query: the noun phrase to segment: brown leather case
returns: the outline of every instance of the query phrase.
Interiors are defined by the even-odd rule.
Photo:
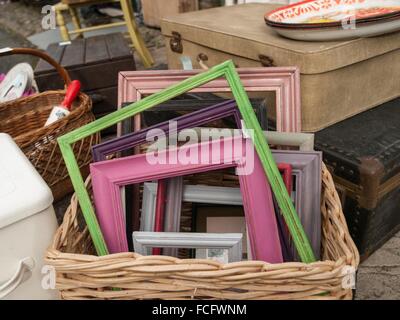
[[[316,149],[323,151],[324,160],[333,175],[336,186],[341,197],[345,215],[352,235],[363,259],[371,254],[400,229],[400,106],[400,99],[396,99],[378,107],[346,120],[317,133],[315,137]]]

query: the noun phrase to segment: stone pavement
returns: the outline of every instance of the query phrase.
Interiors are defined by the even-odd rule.
[[[21,36],[11,31],[6,29],[0,25],[0,48],[7,47],[31,47],[32,45],[31,43]],[[34,65],[36,63],[37,59],[33,57],[25,56],[10,56],[8,57],[4,57],[0,58],[0,73],[4,73],[8,71],[11,67],[17,63],[25,61],[30,63]]]
[[[359,269],[357,281],[357,288],[356,299],[360,300],[367,299],[388,299],[395,300],[400,299],[400,233],[398,233],[365,261],[364,261]]]

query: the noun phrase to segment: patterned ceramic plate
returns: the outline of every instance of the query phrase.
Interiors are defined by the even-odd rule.
[[[392,18],[396,16],[400,16],[400,1],[396,0],[307,0],[302,2],[283,7],[266,14],[265,19],[267,24],[272,26],[289,27],[293,27],[297,26],[302,27],[318,27],[339,26],[344,21],[352,19],[356,23],[374,21],[379,21],[388,18]]]
[[[353,27],[349,24],[346,28],[342,26],[323,28],[288,28],[272,27],[276,32],[285,37],[292,39],[306,41],[340,41],[363,37],[370,37],[382,35],[388,33],[395,32],[400,30],[400,17],[395,19],[386,19],[379,22],[371,23],[368,22],[360,23]]]
[[[0,84],[0,103],[1,103],[17,99],[23,96],[24,92],[31,88],[34,77],[34,73],[32,68],[29,64],[25,63],[20,63],[13,67],[7,74],[3,80]]]

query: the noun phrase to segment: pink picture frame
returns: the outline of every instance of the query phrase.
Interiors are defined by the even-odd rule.
[[[277,67],[263,68],[241,68],[237,69],[239,75],[244,87],[247,92],[276,92],[276,117],[277,131],[284,132],[301,132],[301,107],[300,84],[300,73],[298,67]],[[125,71],[119,73],[118,98],[118,108],[122,107],[124,103],[141,100],[144,96],[158,92],[170,86],[178,83],[196,74],[203,72],[203,70],[150,70],[148,71]],[[225,79],[216,79],[189,92],[200,92],[215,93],[230,92],[231,90]],[[134,131],[140,130],[141,126],[140,115],[136,115],[134,122]],[[118,135],[123,134],[121,124],[118,125]]]
[[[240,137],[208,141],[203,143],[187,145],[177,148],[172,148],[157,152],[157,156],[169,159],[177,153],[209,155],[209,160],[182,164],[178,162],[174,163],[156,164],[149,163],[148,158],[149,153],[90,164],[94,199],[97,217],[110,253],[128,252],[128,243],[125,228],[123,206],[121,195],[121,188],[129,184],[157,180],[232,167],[243,170],[253,160],[252,171],[247,171],[239,176],[247,224],[249,228],[249,240],[254,259],[274,263],[279,263],[283,262],[282,252],[271,190],[263,170],[262,164],[254,150],[251,140]],[[212,151],[220,148],[218,159],[211,159]]]

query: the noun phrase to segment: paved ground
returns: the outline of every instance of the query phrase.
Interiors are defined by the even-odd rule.
[[[357,299],[400,299],[400,233],[398,233],[382,247],[366,260],[361,266],[358,273],[357,289]]]
[[[400,232],[361,265],[358,273],[357,290],[356,299],[400,299]],[[5,2],[0,0],[0,47],[13,46],[33,46],[25,38],[34,34],[42,31],[39,22],[41,18],[40,11],[36,8],[27,8],[18,2],[14,3]],[[158,30],[141,27],[141,32],[145,39],[158,65],[162,65],[166,63],[164,43],[163,39]],[[0,73],[8,70],[11,66],[26,58],[20,57],[12,57],[8,58],[1,58],[0,67]],[[61,220],[69,201],[69,196],[55,205],[58,218]],[[208,0],[201,5],[204,7],[208,6],[214,1]],[[138,62],[138,69],[144,68]],[[30,63],[35,63],[35,59],[30,59]],[[11,16],[10,12],[18,13],[12,15]]]
[[[32,47],[31,43],[21,36],[17,34],[9,29],[6,29],[0,25],[0,47]],[[0,73],[3,73],[10,69],[12,66],[19,62],[26,61],[30,62],[32,64],[36,64],[36,58],[29,57],[23,56],[12,56],[8,57],[4,57],[0,59]],[[1,5],[0,8],[1,10]]]

